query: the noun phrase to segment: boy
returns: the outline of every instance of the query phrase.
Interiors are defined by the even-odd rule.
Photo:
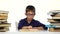
[[[33,29],[34,28],[40,30],[47,30],[47,26],[46,28],[45,25],[34,19],[33,19],[35,15],[35,7],[30,5],[26,7],[26,10],[25,15],[28,16],[24,19],[20,20],[18,26],[18,30],[23,29]]]

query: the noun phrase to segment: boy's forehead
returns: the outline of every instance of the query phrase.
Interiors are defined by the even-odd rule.
[[[33,11],[29,11],[26,13],[35,13]]]

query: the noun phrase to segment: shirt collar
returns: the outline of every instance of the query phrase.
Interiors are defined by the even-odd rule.
[[[26,23],[27,22],[27,18],[25,18]],[[31,22],[35,21],[34,20],[33,18]]]

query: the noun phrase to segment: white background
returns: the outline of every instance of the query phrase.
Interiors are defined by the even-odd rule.
[[[16,30],[16,22],[20,22],[18,21],[26,17],[24,13],[25,13],[25,10],[26,6],[31,5],[35,6],[36,10],[36,15],[34,19],[35,19],[46,25],[50,24],[51,23],[47,22],[47,18],[51,17],[50,16],[49,17],[47,13],[52,10],[60,10],[60,0],[0,0],[0,10],[7,11],[9,11],[8,20],[9,23],[11,23],[11,26],[9,32],[16,32],[17,28]]]

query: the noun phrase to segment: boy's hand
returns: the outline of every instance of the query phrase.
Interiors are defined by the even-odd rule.
[[[42,27],[38,27],[39,30],[44,30],[44,28]]]
[[[44,30],[44,28],[42,27],[35,27],[29,26],[25,26],[21,28],[24,29],[33,29]]]
[[[27,29],[28,27],[27,26],[23,26],[22,29]]]
[[[32,26],[28,26],[28,29],[32,29]]]
[[[32,29],[32,26],[23,26],[22,29]]]
[[[34,27],[34,29],[43,30],[45,29],[42,27]]]

